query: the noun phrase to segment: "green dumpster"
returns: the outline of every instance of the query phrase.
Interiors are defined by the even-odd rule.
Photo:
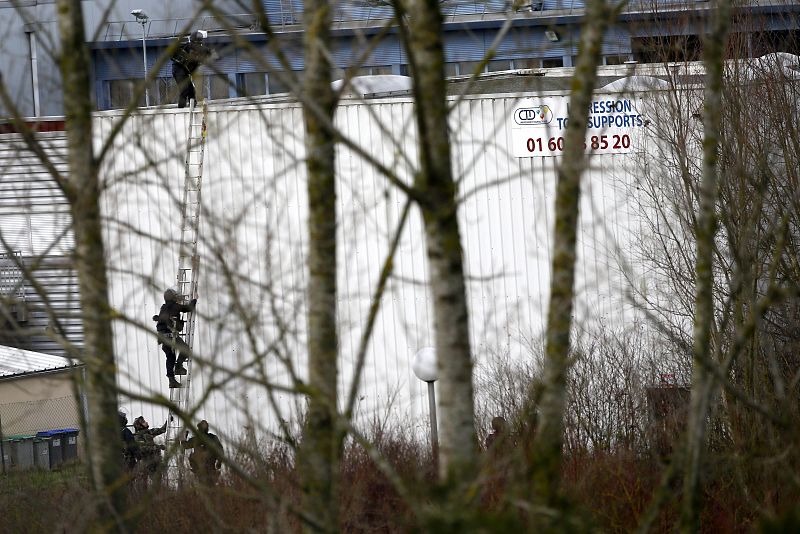
[[[12,467],[17,470],[31,469],[34,465],[33,444],[34,435],[9,435],[5,439],[10,442],[10,458]]]

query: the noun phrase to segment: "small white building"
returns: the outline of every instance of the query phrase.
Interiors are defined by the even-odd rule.
[[[82,368],[64,357],[56,356],[4,346],[0,346],[0,432],[4,436],[26,434],[35,434],[40,431],[68,428],[80,428],[80,416],[84,399],[78,392]]]

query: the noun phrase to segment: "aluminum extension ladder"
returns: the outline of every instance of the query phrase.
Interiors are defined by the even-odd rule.
[[[192,100],[189,116],[185,165],[185,176],[181,212],[181,238],[179,252],[177,276],[177,289],[179,301],[185,303],[197,297],[197,284],[199,268],[198,243],[199,227],[201,211],[201,192],[204,154],[207,131],[207,107],[205,102],[196,105]],[[182,420],[171,413],[167,422],[166,447],[175,454],[169,461],[169,472],[170,484],[182,476],[182,469],[171,469],[183,467],[183,456],[179,449],[182,432],[185,428]],[[170,388],[170,401],[181,411],[185,413],[189,407],[192,378],[192,357],[184,363],[188,374],[176,377],[180,379],[182,388]],[[184,314],[185,322],[184,341],[192,350],[195,330],[195,312],[191,311]]]

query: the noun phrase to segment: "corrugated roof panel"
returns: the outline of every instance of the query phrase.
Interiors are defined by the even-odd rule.
[[[57,356],[11,347],[0,345],[0,377],[5,378],[39,372],[49,371],[68,368],[75,364],[68,358]]]

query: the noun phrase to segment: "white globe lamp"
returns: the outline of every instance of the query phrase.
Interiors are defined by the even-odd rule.
[[[434,347],[424,347],[417,352],[413,359],[412,368],[415,375],[421,380],[425,382],[434,382],[438,379],[436,353]]]
[[[427,383],[429,406],[430,415],[432,455],[434,462],[437,462],[438,452],[438,427],[436,410],[435,391],[434,383],[438,377],[436,350],[432,347],[423,347],[415,355],[412,362],[412,368],[415,375],[421,380]]]

